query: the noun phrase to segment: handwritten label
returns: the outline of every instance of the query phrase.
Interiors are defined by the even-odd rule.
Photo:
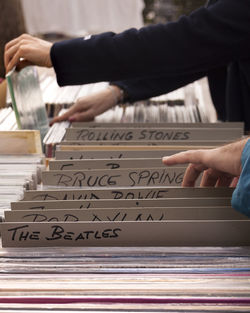
[[[250,220],[232,221],[177,221],[152,221],[148,222],[144,221],[140,222],[98,222],[50,223],[1,223],[2,243],[3,247],[60,246],[241,246],[250,245],[250,239],[249,234],[250,224]]]
[[[105,199],[101,201],[99,200],[60,200],[38,201],[27,201],[11,202],[11,210],[38,210],[73,209],[79,209],[102,208],[135,208],[164,207],[193,207],[216,206],[230,206],[231,201],[230,197],[226,198],[224,197],[222,198],[217,197],[213,198],[175,198],[153,199],[130,199],[126,200],[122,199],[116,200]]]
[[[25,191],[23,200],[34,200],[38,201],[55,200],[75,200],[98,199],[153,199],[172,198],[176,198],[213,197],[232,197],[233,188],[222,188],[224,187],[216,188],[198,188],[184,188],[174,187],[168,188],[162,187],[132,188],[126,187],[128,188],[106,189],[93,189],[89,190],[77,189],[70,190],[66,189],[56,190],[45,190]]]
[[[163,163],[161,158],[148,158],[150,159],[145,158],[139,159],[111,159],[87,160],[83,160],[61,161],[50,161],[49,166],[50,170],[88,170],[93,169],[91,170],[104,169],[117,169],[121,168],[122,169],[126,168],[130,169],[135,168],[135,169],[142,168],[162,168],[160,167],[166,168]],[[176,167],[184,167],[182,165]]]
[[[161,158],[164,156],[171,155],[182,151],[184,150],[155,150],[149,149],[151,150],[146,150],[142,151],[138,150],[133,151],[127,150],[122,150],[116,151],[112,150],[92,151],[57,151],[55,152],[56,158],[56,160],[75,160],[80,159],[78,160],[91,159],[113,159],[136,158]]]
[[[34,200],[38,201],[45,200],[43,201],[50,200],[70,200],[103,199],[158,199],[165,198],[170,190],[166,189],[158,190],[160,189],[135,189],[131,190],[125,189],[109,190],[105,189],[106,190],[95,190],[91,191],[83,190],[71,190],[49,191],[51,190],[43,191],[30,191],[25,193],[23,200]]]
[[[139,131],[139,137],[136,132],[129,131],[123,130],[109,130],[99,131],[87,129],[83,130],[78,130],[76,138],[70,138],[71,140],[92,141],[119,141],[126,140],[124,141],[139,140],[158,140],[162,141],[167,140],[186,140],[190,139],[190,132],[186,131],[164,131],[148,130],[144,129]]]
[[[139,222],[144,221],[180,220],[237,220],[248,219],[246,216],[238,212],[229,206],[195,207],[165,207],[159,208],[155,207],[151,208],[133,208],[107,209],[103,208],[97,209],[76,209],[68,210],[64,209],[56,210],[47,210],[5,211],[5,222],[69,222],[90,221],[94,222],[111,221],[135,221]]]
[[[205,128],[171,128],[167,129],[161,128],[146,128],[142,129],[138,128],[115,128],[68,128],[66,131],[65,140],[72,141],[78,140],[79,141],[178,141],[201,140],[208,140],[212,141],[215,137],[217,141],[218,140],[227,140],[240,137],[242,133],[242,129],[219,128],[221,129]]]
[[[71,186],[80,187],[103,187],[126,186],[130,187],[139,186],[180,186],[182,182],[185,170],[186,169],[181,167],[177,168],[171,167],[173,168],[165,168],[143,169],[134,170],[129,169],[119,170],[110,170],[102,171],[104,170],[68,171],[47,171],[42,173],[42,180],[44,185],[64,186],[65,187]]]
[[[97,240],[104,238],[117,238],[121,230],[120,228],[106,229],[101,230],[103,231],[95,230],[91,230],[94,228],[89,227],[90,229],[82,231],[74,232],[76,231],[65,231],[63,224],[59,225],[51,225],[48,229],[48,233],[44,239],[48,241],[67,240],[77,241],[80,240],[88,240],[92,239]],[[8,229],[8,232],[10,232],[12,241],[26,241],[39,240],[41,232],[39,231],[28,231],[29,225],[27,224]]]
[[[38,192],[40,191],[35,191],[33,194],[29,193],[25,193],[25,196],[23,200],[32,200],[39,201],[44,200],[42,201],[53,200],[77,200],[96,199],[100,199],[102,198],[98,195],[98,191],[93,191],[95,192],[89,191],[90,192],[86,191],[77,192],[65,190],[65,191],[59,190],[61,191],[51,191],[47,190],[49,191]]]
[[[70,212],[67,210],[49,210],[23,211],[9,211],[5,212],[5,222],[56,222],[62,221],[63,222],[96,221],[138,221],[160,221],[166,219],[166,213],[169,209],[161,208],[145,208],[141,209],[129,208],[122,209],[99,209],[71,210]]]

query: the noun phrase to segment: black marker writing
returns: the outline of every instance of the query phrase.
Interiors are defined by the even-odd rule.
[[[23,230],[29,227],[29,225],[22,225],[24,226],[19,226],[14,228],[8,229],[9,232],[13,232],[12,235],[11,240],[13,241],[17,240],[18,241],[35,240],[39,240],[40,231],[35,231],[31,232],[26,230],[26,231]]]
[[[53,174],[55,175],[53,176],[58,178],[56,184],[58,186],[62,186],[60,185],[67,186],[76,186],[83,187],[81,186],[96,187],[94,186],[103,187],[117,185],[117,180],[115,180],[121,176],[122,175],[107,175],[107,174],[100,176],[96,175],[92,175],[86,176],[84,172],[74,172],[72,176],[64,174]]]
[[[115,238],[119,237],[119,232],[123,231],[119,228],[111,229],[97,230],[86,230],[79,232],[81,233],[72,232],[68,232],[64,230],[64,228],[59,225],[53,225],[52,224],[51,229],[52,232],[50,237],[45,237],[45,239],[49,241],[62,240],[72,240],[76,241],[81,240],[85,240],[94,239],[99,240],[103,238],[107,239],[108,238]]]
[[[171,131],[167,132],[163,130],[162,131],[156,130],[149,130],[143,129],[145,130],[141,130],[140,135],[138,139],[141,140],[163,141],[178,140],[188,140],[190,137],[190,132],[186,131]]]
[[[134,171],[129,173],[129,177],[131,181],[130,187],[134,187],[133,186],[142,184],[147,186],[150,185],[158,185],[165,184],[170,185],[174,183],[178,185],[182,182],[184,174],[184,171],[178,174],[174,171],[171,175],[166,169],[159,171],[156,170],[154,171],[145,170],[141,171]]]

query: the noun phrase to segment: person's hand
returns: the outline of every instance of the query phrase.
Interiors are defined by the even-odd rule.
[[[51,125],[57,122],[61,122],[67,120],[71,122],[88,121],[93,121],[96,116],[106,111],[118,103],[122,96],[120,88],[112,85],[105,89],[99,92],[83,97],[79,98],[76,102],[67,112],[60,116],[55,117],[51,122]]]
[[[28,34],[24,34],[14,39],[5,45],[4,61],[7,74],[15,65],[19,68],[23,68],[24,66],[31,65],[36,65],[46,67],[52,67],[52,64],[50,56],[50,52],[52,43],[43,40],[29,35]]]
[[[167,157],[163,157],[163,163],[168,166],[180,164],[190,163],[186,170],[183,180],[182,186],[187,187],[193,187],[197,179],[202,172],[203,174],[200,186],[204,187],[217,186],[235,186],[241,173],[241,155],[248,138],[223,146],[214,149],[200,150],[191,150],[183,152]]]

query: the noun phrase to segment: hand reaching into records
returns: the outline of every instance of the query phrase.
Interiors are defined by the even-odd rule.
[[[68,120],[72,122],[86,121],[85,122],[94,120],[95,117],[106,111],[117,104],[121,100],[122,94],[120,88],[112,85],[105,89],[99,92],[83,97],[79,98],[73,106],[64,114],[56,117],[52,120],[51,124]]]
[[[31,65],[35,65],[47,67],[52,67],[52,64],[50,56],[50,50],[52,46],[52,43],[43,40],[29,35],[27,34],[23,34],[6,44],[5,48],[4,61],[7,74],[15,65],[19,68],[23,68],[24,66]]]
[[[183,152],[167,157],[163,157],[163,163],[168,166],[180,164],[190,163],[186,170],[182,184],[185,187],[193,187],[200,174],[203,173],[203,174],[200,186],[204,187],[215,186],[231,186],[235,187],[242,170],[241,163],[241,158],[242,152],[246,143],[249,138],[248,138],[223,146],[214,149],[200,150],[191,150]]]

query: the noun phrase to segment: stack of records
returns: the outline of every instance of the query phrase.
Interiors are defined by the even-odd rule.
[[[54,157],[55,153],[56,145],[62,142],[63,139],[65,135],[66,129],[67,128],[71,125],[70,124],[68,121],[63,121],[65,122],[56,123],[52,125],[46,135],[43,139],[43,144],[45,156],[49,158]],[[67,110],[63,109],[59,112],[59,116],[60,115],[66,112],[66,111]]]
[[[79,98],[101,90],[107,86],[107,83],[101,83],[82,85],[71,86],[59,87],[57,83],[56,79],[54,75],[49,75],[46,73],[42,73],[39,78],[40,78],[40,84],[43,100],[46,105],[47,110],[49,119],[58,115],[61,110],[67,108],[73,104]]]
[[[11,107],[7,108],[4,108],[0,110],[0,131],[6,131],[17,130],[18,127],[17,126],[15,114]]]
[[[200,81],[177,90],[145,101],[141,101],[131,104],[127,103],[121,106],[107,112],[98,117],[96,121],[103,122],[119,122],[123,121],[128,122],[206,122],[214,121],[214,117],[209,115],[204,105],[204,99],[202,87],[205,83]],[[50,118],[56,116],[62,108],[67,108],[77,101],[80,98],[102,90],[108,86],[106,82],[92,84],[73,86],[59,87],[57,83],[54,75],[48,75],[44,72],[40,77],[40,83],[43,99],[47,106],[48,115]]]
[[[131,103],[127,103],[121,106],[117,106],[110,110],[96,117],[96,122],[106,123],[111,122],[123,123],[131,122],[138,123],[136,122],[145,123],[184,123],[215,122],[216,118],[214,112],[211,112],[211,104],[209,107],[209,103],[204,104],[204,97],[202,87],[205,83],[199,81],[177,90],[148,100]]]
[[[0,216],[2,217],[5,211],[10,209],[10,203],[13,201],[17,201],[21,199],[25,190],[32,190],[37,189],[37,185],[41,183],[41,171],[45,168],[43,164],[43,160],[42,156],[36,155],[0,155],[0,193],[1,197],[0,204]]]
[[[186,312],[226,313],[235,312],[250,312],[249,282],[250,254],[249,248],[215,248],[211,247],[203,248],[172,248],[161,247],[135,248],[116,247],[102,248],[69,248],[16,248],[0,250],[0,277],[1,281],[0,302],[0,312],[110,312]]]
[[[0,217],[2,218],[5,210],[10,210],[10,203],[13,201],[17,201],[21,199],[25,190],[34,190],[41,182],[41,172],[45,169],[44,162],[44,158],[41,152],[41,139],[38,131],[1,131],[0,134],[0,209]],[[11,109],[5,109],[1,112],[7,112],[11,116]]]

